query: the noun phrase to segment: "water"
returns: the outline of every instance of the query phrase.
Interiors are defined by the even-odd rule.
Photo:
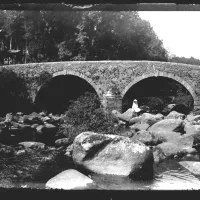
[[[196,177],[191,173],[180,165],[179,165],[177,161],[172,160],[164,162],[163,163],[158,166],[160,167],[155,167],[155,172],[154,179],[152,180],[147,181],[141,180],[132,180],[128,178],[125,178],[113,176],[108,176],[92,175],[92,178],[97,185],[97,189],[99,188],[107,190],[193,190],[191,189],[196,190],[200,189],[200,179]]]
[[[132,180],[126,176],[126,178],[122,177],[107,175],[102,175],[92,174],[90,175],[93,180],[95,184],[89,189],[104,190],[200,190],[200,178],[194,175],[186,169],[177,163],[180,160],[169,160],[165,161],[157,166],[154,166],[154,176],[153,180],[147,180],[149,181],[141,180]],[[45,189],[45,183],[33,183],[28,182],[24,183],[20,183],[17,187],[30,188],[41,189]],[[186,156],[181,160],[188,160],[199,161],[199,155],[190,157]]]

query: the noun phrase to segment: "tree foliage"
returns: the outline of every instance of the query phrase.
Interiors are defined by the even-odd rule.
[[[158,38],[149,22],[142,20],[139,16],[137,12],[92,11],[38,11],[13,11],[11,10],[7,11],[0,10],[0,24],[2,49],[20,49],[25,55],[24,62],[41,62],[58,61],[81,60],[150,60],[167,61],[168,57],[167,51],[163,47],[162,41]]]
[[[195,65],[200,65],[200,60],[193,57],[188,58],[182,57],[174,56],[170,58],[169,57],[169,62],[181,63]]]

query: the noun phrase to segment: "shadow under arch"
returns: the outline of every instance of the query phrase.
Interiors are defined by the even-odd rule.
[[[83,75],[72,72],[67,71],[63,71],[58,73],[53,74],[53,78],[46,84],[40,87],[35,99],[35,104],[37,112],[38,111],[46,110],[45,111],[57,114],[60,114],[65,112],[70,104],[71,99],[72,100],[76,100],[82,95],[86,92],[94,93],[98,96],[100,96],[98,92],[96,90],[94,83],[83,76]]]
[[[150,84],[154,81],[158,83],[159,84],[163,82],[163,84],[170,81],[180,85],[186,91],[188,95],[190,95],[193,101],[193,105],[191,106],[194,106],[196,102],[196,95],[194,90],[190,84],[184,80],[177,76],[169,73],[161,72],[159,73],[153,74],[155,73],[147,74],[143,74],[143,75],[136,78],[127,85],[121,93],[122,97],[123,104],[128,95],[130,96],[131,95],[127,93],[131,93],[134,97],[133,98],[138,98],[137,91],[134,91],[133,87],[134,88],[136,89],[138,87],[139,89],[139,87],[143,90],[141,87],[143,84],[143,87],[151,88],[151,86]],[[153,92],[155,95],[156,91],[152,92],[153,90],[154,88],[155,90],[160,87],[162,86],[160,85],[156,86],[154,82],[154,86],[152,83],[152,87],[156,87],[149,90],[145,90],[147,91],[145,92],[149,94],[151,91],[153,97]],[[168,88],[165,87],[166,93],[166,97],[168,93],[169,94]],[[134,99],[130,100],[132,101]],[[144,84],[146,83],[147,85]],[[130,102],[129,105],[130,107]]]

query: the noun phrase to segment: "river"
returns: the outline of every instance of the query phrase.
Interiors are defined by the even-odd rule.
[[[166,160],[158,165],[154,167],[154,176],[153,180],[143,181],[145,180],[133,180],[129,178],[107,175],[102,175],[92,174],[90,175],[93,180],[95,184],[89,189],[104,190],[200,190],[200,177],[194,175],[187,170],[178,163],[180,160],[173,159],[175,160],[169,159],[171,160]],[[20,183],[16,185],[17,188],[21,187],[26,188],[45,189],[45,183],[40,183],[26,182],[24,183]],[[181,159],[181,161],[199,161],[200,155],[198,154],[191,157],[186,156]]]

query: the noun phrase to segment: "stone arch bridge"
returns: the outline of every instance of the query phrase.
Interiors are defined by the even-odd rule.
[[[111,107],[120,111],[122,106],[122,100],[127,91],[135,84],[140,81],[150,77],[166,77],[175,80],[181,84],[189,91],[193,98],[194,102],[194,107],[200,107],[200,66],[189,65],[185,64],[165,62],[151,61],[70,61],[68,62],[55,62],[39,63],[19,64],[15,65],[1,66],[1,68],[9,68],[31,80],[31,84],[29,84],[29,88],[32,99],[34,101],[36,96],[39,91],[41,87],[46,82],[39,82],[35,81],[42,73],[46,72],[52,76],[52,78],[62,75],[73,75],[85,80],[92,86],[98,95],[104,107]],[[108,98],[107,94],[108,90],[112,90],[112,96]]]

